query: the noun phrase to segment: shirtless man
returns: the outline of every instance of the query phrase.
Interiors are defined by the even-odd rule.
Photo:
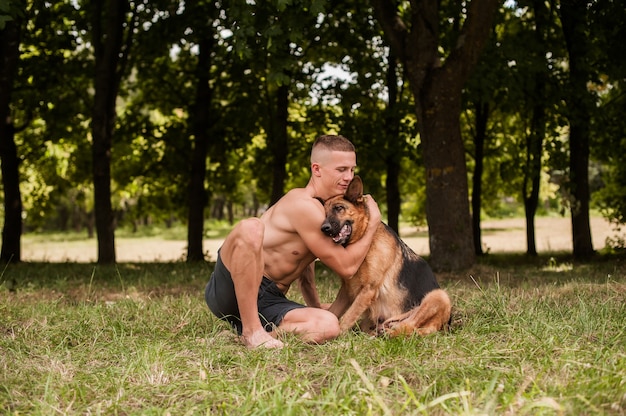
[[[205,291],[205,299],[211,311],[220,318],[229,321],[237,330],[243,343],[250,348],[260,347],[279,348],[284,345],[276,336],[276,330],[295,333],[307,342],[320,343],[336,338],[340,332],[337,316],[322,307],[314,282],[314,262],[318,258],[343,279],[348,279],[358,270],[366,255],[381,217],[379,209],[372,197],[366,197],[370,213],[370,224],[364,238],[346,247],[336,244],[319,230],[325,218],[323,206],[315,197],[325,199],[345,192],[354,175],[356,155],[352,142],[341,136],[319,136],[313,145],[311,153],[311,177],[306,187],[292,189],[259,218],[244,219],[235,226],[220,248],[215,269]],[[308,307],[289,300],[285,296],[291,284],[299,278],[303,297]]]

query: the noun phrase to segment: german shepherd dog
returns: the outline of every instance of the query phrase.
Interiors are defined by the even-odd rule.
[[[359,322],[360,329],[372,333],[393,336],[413,334],[426,335],[442,329],[449,323],[451,314],[451,302],[446,292],[441,289],[429,265],[403,242],[389,226],[381,222],[364,261],[354,276],[342,281],[342,285],[336,299],[328,309],[340,319],[340,327],[342,332],[349,330]],[[363,185],[360,177],[354,176],[345,194],[332,197],[324,202],[326,218],[321,227],[321,231],[332,238],[334,242],[345,246],[359,240],[364,234],[368,224],[368,211],[363,196]]]

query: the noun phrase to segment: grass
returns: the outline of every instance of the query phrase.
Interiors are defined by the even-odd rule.
[[[284,337],[289,346],[280,351],[246,350],[226,324],[212,317],[203,301],[203,288],[213,265],[180,263],[132,264],[105,267],[82,264],[22,264],[10,266],[2,273],[0,291],[0,412],[4,414],[164,414],[371,415],[506,414],[517,415],[624,414],[626,410],[626,268],[623,257],[604,257],[591,263],[573,263],[566,257],[541,257],[531,260],[519,255],[490,255],[466,273],[440,275],[442,285],[449,291],[454,303],[454,321],[450,331],[422,338],[376,339],[354,332],[321,346],[308,345],[291,336]],[[318,283],[324,301],[331,301],[339,285],[326,270],[318,266]],[[296,288],[289,296],[301,300]]]

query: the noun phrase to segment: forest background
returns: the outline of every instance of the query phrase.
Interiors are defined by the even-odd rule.
[[[589,217],[595,209],[618,227],[626,219],[626,101],[623,88],[626,75],[626,12],[620,1],[499,1],[492,0],[399,2],[388,0],[326,2],[321,0],[215,1],[57,1],[0,0],[0,152],[4,225],[0,258],[5,262],[20,262],[22,233],[81,232],[98,239],[98,263],[116,263],[115,232],[122,228],[133,231],[159,224],[187,227],[187,261],[205,260],[203,239],[212,231],[205,226],[215,220],[233,223],[243,216],[258,215],[292,187],[305,185],[309,175],[308,155],[315,136],[328,133],[344,134],[357,145],[359,174],[384,211],[388,223],[398,231],[400,221],[428,225],[430,261],[437,270],[469,267],[482,252],[481,218],[521,214],[526,218],[527,254],[537,255],[534,220],[537,214],[559,213],[571,216],[573,257],[582,259],[594,254]],[[624,239],[610,241],[610,249],[624,249]]]

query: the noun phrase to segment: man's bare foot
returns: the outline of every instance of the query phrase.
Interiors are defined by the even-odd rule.
[[[269,333],[264,330],[254,332],[249,335],[242,335],[240,338],[246,347],[252,349],[260,347],[267,348],[281,348],[285,345],[281,341],[272,337]]]

